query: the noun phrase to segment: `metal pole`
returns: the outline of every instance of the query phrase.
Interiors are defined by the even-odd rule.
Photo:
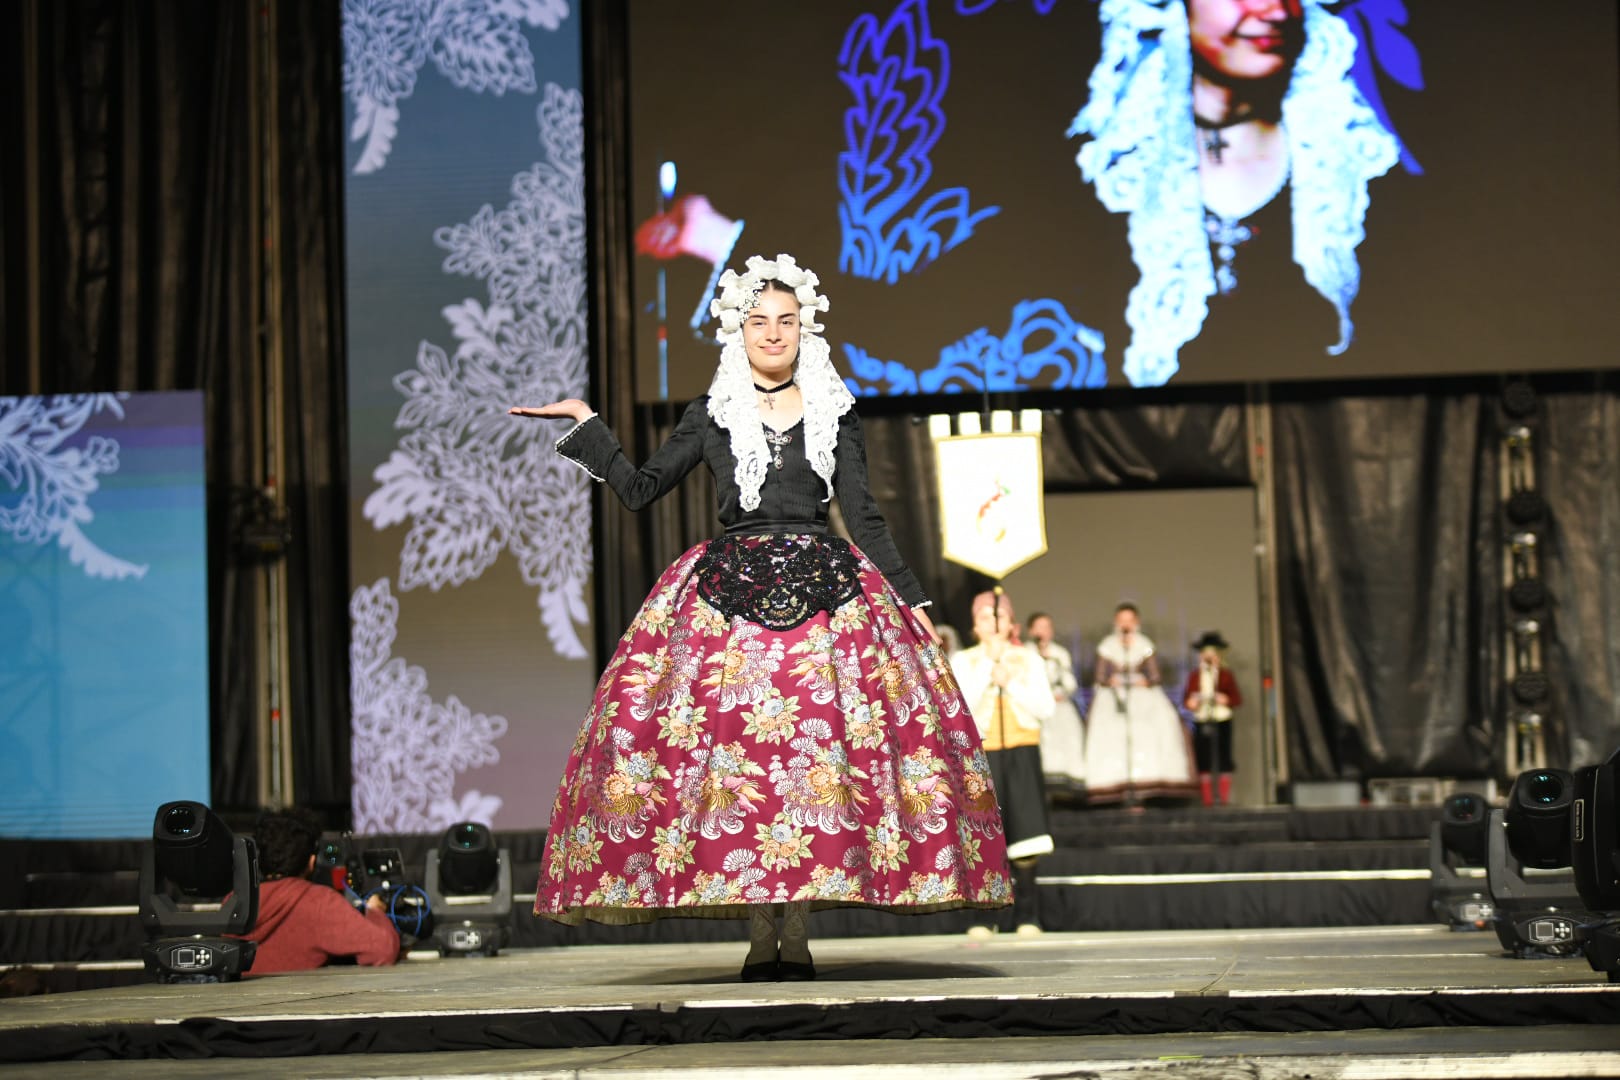
[[[1251,383],[1246,409],[1250,434],[1250,464],[1255,483],[1256,567],[1260,606],[1260,654],[1261,694],[1259,699],[1265,790],[1262,794],[1267,805],[1279,802],[1278,794],[1290,781],[1287,741],[1285,682],[1280,654],[1281,637],[1277,563],[1276,480],[1273,464],[1273,416],[1265,386]]]
[[[250,145],[255,167],[250,171],[257,278],[253,292],[256,357],[261,385],[260,440],[256,454],[262,508],[276,520],[285,520],[286,501],[283,480],[285,465],[284,431],[286,422],[281,309],[279,235],[279,147],[276,54],[276,0],[247,0],[249,85],[253,103],[249,110]],[[270,807],[283,807],[295,801],[291,780],[292,745],[287,722],[288,680],[287,589],[285,553],[272,553],[261,567],[262,634],[258,651],[262,680],[259,731],[259,791],[261,802]]]

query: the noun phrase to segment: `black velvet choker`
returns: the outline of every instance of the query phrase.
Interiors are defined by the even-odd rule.
[[[755,382],[753,386],[756,391],[766,395],[766,403],[768,408],[774,410],[774,395],[779,392],[795,384],[795,376],[773,387],[764,387]]]

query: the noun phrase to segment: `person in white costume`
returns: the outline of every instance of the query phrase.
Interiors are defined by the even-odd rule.
[[[1134,604],[1121,603],[1114,613],[1114,630],[1098,644],[1094,694],[1086,725],[1086,772],[1089,803],[1125,800],[1133,804],[1150,797],[1195,797],[1198,791],[1191,746],[1180,715],[1163,689],[1155,645],[1140,629],[1140,614]]]
[[[1053,715],[1042,724],[1040,742],[1042,765],[1046,787],[1050,794],[1071,798],[1082,796],[1085,789],[1085,752],[1082,719],[1073,699],[1078,687],[1071,652],[1055,640],[1055,626],[1050,614],[1039,612],[1030,617],[1027,624],[1028,647],[1040,657],[1053,698]]]
[[[973,628],[977,643],[950,656],[952,671],[981,736],[1001,811],[1013,877],[1012,921],[1020,934],[1040,933],[1038,896],[1035,878],[1036,859],[1055,850],[1049,829],[1040,751],[1041,729],[1053,714],[1053,700],[1039,656],[1021,645],[1010,599],[1004,594],[983,592],[972,600]]]

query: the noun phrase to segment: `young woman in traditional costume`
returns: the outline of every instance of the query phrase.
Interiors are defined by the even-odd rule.
[[[578,399],[511,411],[516,415],[575,419],[556,447],[636,510],[666,494],[701,462],[713,472],[725,535],[689,549],[661,576],[608,662],[556,796],[537,892],[535,913],[563,922],[639,923],[666,916],[749,918],[750,947],[741,975],[746,980],[814,978],[805,916],[820,907],[863,906],[902,914],[1009,904],[1009,872],[1000,816],[984,751],[925,610],[925,594],[900,555],[869,491],[861,427],[816,318],[829,306],[815,275],[784,256],[748,259],[746,273],[726,272],[712,306],[723,348],[710,391],[690,404],[669,440],[638,469],[606,425]],[[854,544],[828,532],[828,503],[835,494]]]

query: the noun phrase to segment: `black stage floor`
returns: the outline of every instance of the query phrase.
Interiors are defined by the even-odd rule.
[[[742,984],[734,979],[743,949],[735,942],[593,946],[516,950],[492,959],[413,958],[393,970],[334,969],[203,986],[127,986],[11,1000],[0,1009],[0,1058],[34,1076],[49,1061],[51,1076],[266,1075],[788,1076],[813,1065],[819,1075],[873,1075],[925,1065],[941,1076],[1087,1075],[1153,1062],[1176,1065],[1176,1074],[1261,1076],[1312,1075],[1620,1076],[1620,988],[1579,960],[1515,960],[1504,955],[1492,934],[1461,934],[1426,926],[1358,928],[999,935],[980,942],[961,934],[812,941],[821,978],[812,983]],[[133,1058],[212,1059],[194,1073],[175,1060],[134,1063]]]

